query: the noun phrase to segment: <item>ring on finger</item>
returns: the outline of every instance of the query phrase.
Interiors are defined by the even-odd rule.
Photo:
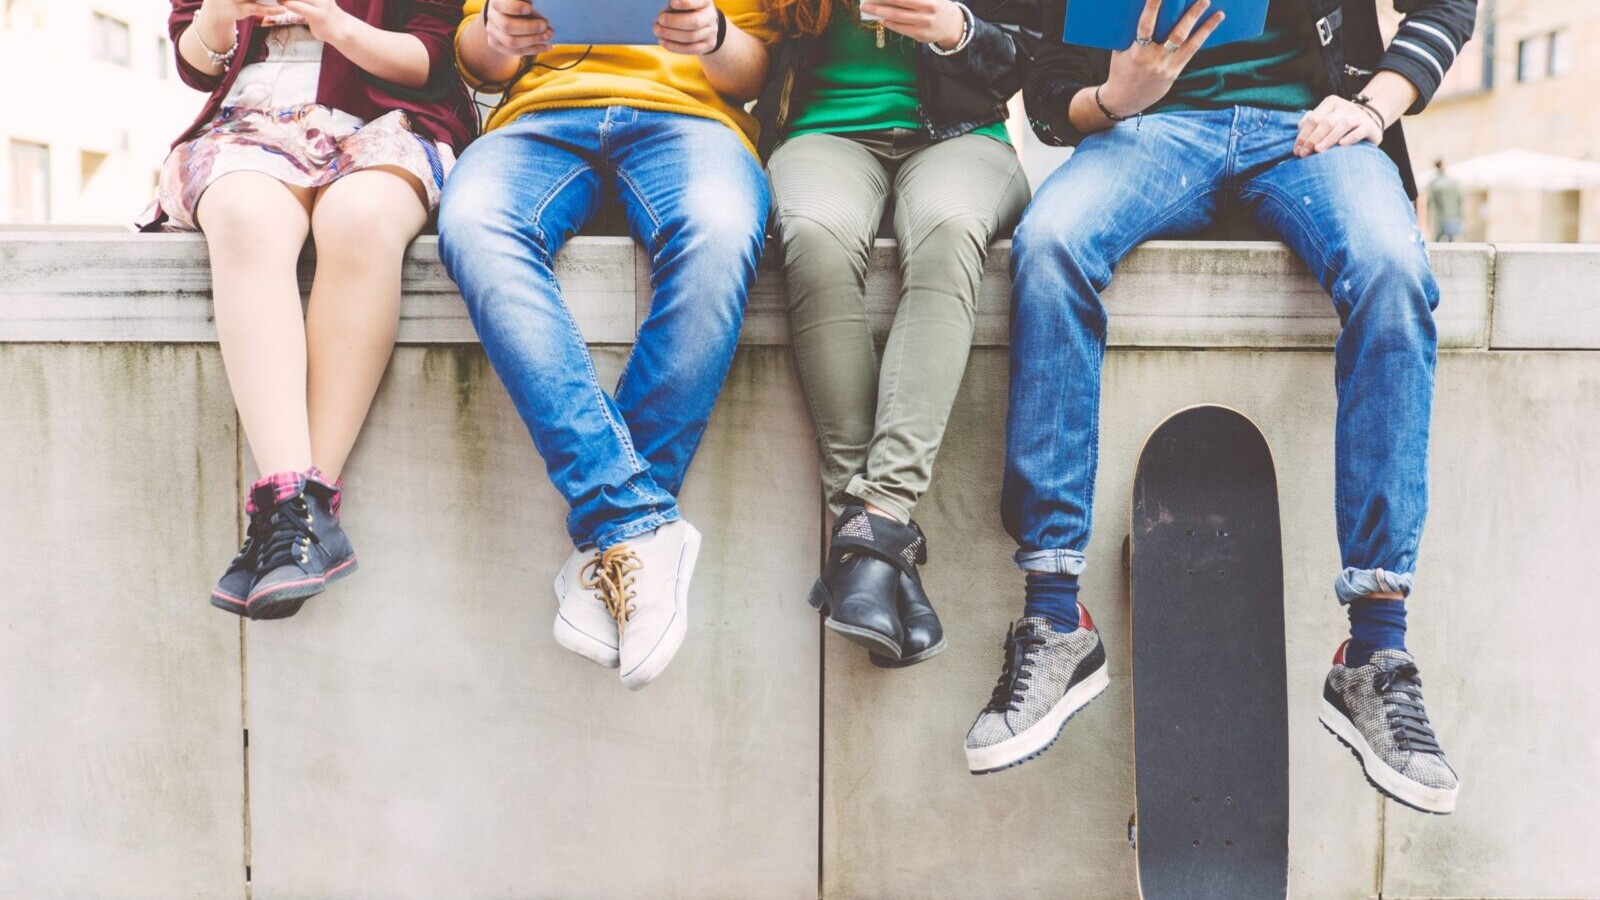
[[[1180,50],[1183,45],[1168,39],[1163,45],[1164,49],[1170,54],[1174,54]]]
[[[1153,43],[1153,37],[1137,36],[1135,42],[1138,46],[1147,46]]]

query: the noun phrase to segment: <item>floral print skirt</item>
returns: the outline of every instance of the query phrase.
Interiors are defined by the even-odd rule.
[[[195,214],[202,194],[220,177],[238,171],[257,171],[290,185],[313,189],[325,186],[352,172],[383,166],[399,168],[415,176],[425,189],[430,213],[437,209],[442,185],[455,159],[448,145],[431,143],[413,132],[407,113],[396,110],[351,131],[335,113],[323,106],[310,104],[284,109],[225,108],[199,136],[173,149],[163,166],[158,191],[158,205],[168,218],[166,230],[199,231]]]

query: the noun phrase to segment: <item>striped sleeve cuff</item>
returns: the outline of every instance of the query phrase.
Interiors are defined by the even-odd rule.
[[[1402,24],[1379,65],[1378,69],[1395,71],[1412,81],[1419,89],[1419,99],[1408,112],[1414,115],[1425,108],[1437,90],[1460,51],[1455,39],[1442,28],[1414,18],[1408,18]]]

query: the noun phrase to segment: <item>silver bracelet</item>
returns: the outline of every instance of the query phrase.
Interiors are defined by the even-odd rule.
[[[955,46],[949,50],[942,49],[935,42],[929,42],[927,45],[931,52],[940,56],[952,56],[965,50],[973,38],[976,28],[975,16],[967,5],[958,1],[954,3],[962,11],[964,23],[962,35]]]
[[[209,47],[205,41],[202,32],[203,27],[201,17],[201,12],[197,10],[192,20],[192,26],[195,30],[197,40],[214,68],[221,72],[226,71],[237,51],[239,43],[237,29],[235,29],[233,45],[226,52],[220,53]]]

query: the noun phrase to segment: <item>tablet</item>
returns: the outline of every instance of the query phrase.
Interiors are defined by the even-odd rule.
[[[1144,0],[1072,0],[1068,5],[1063,41],[1068,44],[1114,50],[1125,50],[1133,43],[1138,22],[1144,6]],[[1204,17],[1220,11],[1227,13],[1224,22],[1205,44],[1207,49],[1256,37],[1264,31],[1268,0],[1213,0]],[[1193,0],[1163,0],[1158,16],[1158,22],[1153,39],[1158,43],[1164,41]]]
[[[550,22],[558,45],[654,45],[659,42],[652,30],[658,16],[666,8],[666,0],[534,0],[534,8]]]

